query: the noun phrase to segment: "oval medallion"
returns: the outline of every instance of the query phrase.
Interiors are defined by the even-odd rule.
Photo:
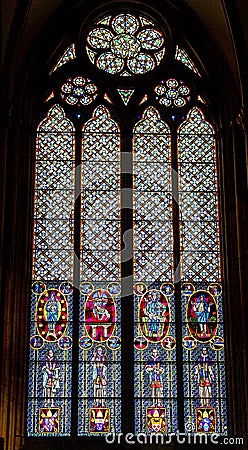
[[[216,334],[218,325],[218,320],[217,305],[215,300],[213,296],[207,291],[203,290],[194,292],[189,298],[187,306],[187,324],[190,335],[194,337],[197,341],[202,342],[207,342],[211,340]]]
[[[41,294],[37,302],[36,310],[36,314],[37,328],[39,335],[45,340],[51,342],[56,341],[62,337],[65,333],[67,325],[68,319],[68,311],[67,302],[65,297],[59,290],[55,289],[49,289]]]
[[[159,290],[154,289],[146,292],[143,296],[140,301],[139,310],[139,322],[142,334],[148,340],[152,342],[158,342],[162,341],[167,334],[169,330],[169,322],[170,318],[169,305],[168,301],[165,295]]]
[[[115,309],[115,304],[114,300],[108,291],[99,289],[94,291],[88,296],[85,307],[85,325],[88,335],[92,340],[100,342],[108,340],[112,335],[114,331],[115,325],[116,314]]]

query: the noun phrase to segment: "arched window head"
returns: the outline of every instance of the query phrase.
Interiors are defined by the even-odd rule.
[[[227,434],[227,421],[222,284],[216,140],[216,134],[205,98],[207,89],[200,76],[200,71],[188,49],[187,42],[174,42],[174,32],[147,12],[129,10],[103,14],[92,20],[90,26],[79,33],[75,42],[62,52],[50,76],[51,91],[44,96],[46,112],[37,128],[36,153],[34,233],[30,336],[30,351],[27,428],[30,436],[48,437],[71,436],[103,436],[121,433],[127,416],[133,417],[132,429],[137,433],[165,435],[190,432]]]

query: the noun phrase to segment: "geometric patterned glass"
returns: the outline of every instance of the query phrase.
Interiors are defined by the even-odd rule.
[[[149,107],[144,112],[140,121],[135,124],[133,135],[133,157],[134,173],[133,200],[134,222],[134,299],[135,335],[134,343],[135,425],[135,432],[140,433],[174,433],[178,430],[177,417],[177,385],[176,362],[175,311],[174,286],[172,282],[173,262],[172,228],[172,194],[171,171],[171,135],[169,127],[161,118],[159,112],[153,107]]]
[[[81,214],[81,273],[80,286],[79,365],[78,379],[79,385],[78,431],[79,435],[103,435],[107,433],[119,433],[121,428],[121,351],[120,270],[121,266],[120,217],[120,132],[118,126],[105,106],[100,105],[94,111],[91,119],[86,122],[82,131],[82,144],[81,181],[82,191]]]
[[[222,296],[220,253],[220,241],[219,222],[215,134],[212,125],[207,122],[202,111],[195,107],[188,114],[186,119],[180,126],[178,130],[179,193],[180,223],[181,279],[181,295],[183,334],[184,417],[185,421],[185,431],[193,430],[199,433],[227,433],[226,389]]]
[[[188,55],[185,50],[176,46],[176,50],[175,59],[181,62],[194,72],[199,76],[201,76],[197,68],[192,60]]]
[[[90,61],[94,64],[101,70],[110,74],[117,74],[122,76],[141,75],[153,70],[159,65],[165,54],[164,39],[162,31],[151,21],[141,16],[137,16],[127,13],[123,13],[113,16],[108,16],[94,24],[88,35],[86,50]]]
[[[33,249],[33,279],[32,283],[27,427],[29,436],[71,436],[73,300],[73,285],[79,288],[79,314],[76,320],[79,324],[78,361],[78,436],[87,436],[121,432],[121,212],[120,128],[104,104],[96,107],[75,140],[75,128],[60,105],[54,105],[38,126],[36,146],[34,236]],[[198,433],[227,433],[227,414],[219,218],[215,130],[198,107],[191,108],[175,135],[154,106],[148,106],[135,125],[133,131],[133,188],[132,193],[133,211],[134,369],[135,433],[175,433],[178,428],[178,403],[176,345],[181,345],[176,339],[175,301],[181,302],[184,408],[185,432],[194,431]],[[173,219],[173,189],[177,182],[179,221],[180,265],[174,268]],[[128,20],[138,20],[142,26],[151,26],[145,19],[119,15],[120,26]],[[172,148],[177,154],[178,174],[172,168]],[[174,291],[174,271],[177,279],[180,275],[180,295]],[[76,168],[75,147],[82,156]],[[80,253],[76,255],[73,248],[80,242]],[[79,195],[81,200],[80,212],[77,208]],[[74,227],[77,231],[74,245]]]
[[[51,108],[46,117],[40,124],[37,131],[36,152],[35,191],[34,239],[33,250],[33,277],[31,303],[30,345],[29,354],[30,359],[29,368],[28,407],[27,419],[29,436],[65,436],[70,434],[71,423],[72,349],[72,327],[73,313],[72,292],[73,270],[73,239],[74,227],[73,223],[74,195],[75,161],[74,149],[75,131],[71,122],[66,118],[63,110],[58,104]]]

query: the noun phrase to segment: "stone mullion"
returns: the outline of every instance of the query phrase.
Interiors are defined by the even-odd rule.
[[[133,273],[133,249],[127,249],[131,257],[127,260],[121,261],[122,293],[121,313],[122,317],[122,354],[121,358],[122,362],[122,432],[125,434],[133,432],[134,426],[134,369],[133,338],[134,308],[132,291]],[[132,131],[124,118],[121,133],[121,229],[122,249],[121,256],[123,260],[125,243],[124,239],[125,233],[130,233],[130,229],[133,237],[133,217],[132,200],[133,179],[132,156]],[[128,244],[132,246],[132,243],[128,242]]]

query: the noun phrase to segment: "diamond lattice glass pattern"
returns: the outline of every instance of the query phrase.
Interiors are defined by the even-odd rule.
[[[153,22],[144,20],[144,18],[127,13],[114,16],[98,22],[90,31],[88,35],[86,50],[91,62],[96,64],[98,68],[110,74],[116,74],[128,76],[135,74],[144,74],[154,69],[161,61],[164,55],[164,37],[162,33]]]
[[[199,76],[201,76],[197,68],[191,58],[190,58],[185,50],[176,46],[176,50],[175,59],[181,62],[194,72]]]
[[[82,280],[93,280],[97,281],[118,280],[120,276],[120,184],[120,136],[118,126],[110,117],[108,110],[104,106],[100,106],[95,109],[93,117],[86,123],[83,129],[82,156],[82,176],[83,202],[81,232],[81,238],[83,255],[82,260],[81,276]],[[118,207],[114,210],[111,200],[116,195],[115,204]],[[94,204],[93,199],[98,197],[98,202]],[[90,204],[90,216],[88,213],[88,204]]]
[[[74,128],[70,121],[66,118],[61,107],[56,104],[49,112],[47,118],[44,119],[39,126],[37,136],[36,169],[35,200],[34,256],[33,261],[33,278],[45,280],[71,280],[73,275],[73,219],[74,197]],[[62,197],[65,202],[60,202]]]
[[[117,125],[110,115],[109,111],[103,106],[99,106],[94,111],[91,119],[87,121],[83,128],[82,151],[82,191],[81,224],[81,246],[82,250],[81,263],[80,329],[79,352],[80,356],[79,369],[79,426],[78,431],[80,435],[118,433],[121,429],[121,339],[121,333],[120,322],[121,318],[120,303],[120,153],[120,132]]]
[[[134,159],[134,188],[133,192],[134,212],[134,272],[135,280],[139,281],[150,282],[156,279],[163,281],[170,281],[172,274],[172,215],[171,192],[171,179],[170,156],[171,148],[170,131],[168,125],[160,118],[159,114],[155,108],[149,107],[144,113],[141,120],[137,123],[134,129],[133,141]],[[152,211],[151,204],[157,205],[160,204],[159,210]],[[158,213],[162,209],[161,205],[165,206],[161,215]],[[161,257],[158,255],[161,251]]]
[[[72,331],[73,310],[72,287],[73,267],[73,224],[75,163],[74,150],[74,128],[72,124],[65,116],[63,109],[59,106],[55,105],[40,124],[37,131],[35,186],[34,249],[33,254],[33,278],[31,304],[30,349],[27,425],[29,436],[69,436],[71,431],[71,400],[72,378]]]
[[[211,125],[205,121],[203,114],[198,108],[193,108],[189,113],[185,122],[178,129],[179,170],[180,190],[179,196],[181,216],[180,228],[182,273],[182,279],[188,281],[220,281],[220,259],[219,234],[217,193],[215,142],[214,131]],[[190,195],[191,202],[189,202],[188,195]]]
[[[134,184],[133,194],[134,216],[134,310],[135,322],[134,326],[135,378],[135,433],[174,432],[178,429],[177,418],[177,407],[175,337],[174,287],[172,283],[172,253],[173,249],[172,238],[171,154],[171,138],[169,126],[163,121],[155,108],[150,107],[145,110],[140,121],[135,125],[133,134]]]
[[[224,337],[222,303],[222,288],[221,284],[218,204],[215,139],[213,127],[206,121],[201,110],[197,108],[193,108],[178,130],[179,170],[180,177],[179,202],[181,215],[180,230],[182,274],[182,290],[181,294],[183,333],[183,359],[184,401],[185,433],[190,423],[192,431],[199,432],[227,434],[227,418]]]

